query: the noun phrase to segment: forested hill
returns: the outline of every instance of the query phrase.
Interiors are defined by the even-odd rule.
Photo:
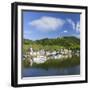
[[[69,45],[67,46],[74,45],[79,45],[80,44],[80,40],[78,38],[74,37],[64,37],[60,38],[50,39],[47,38],[35,41],[37,44],[48,45],[59,45],[64,46]]]
[[[71,37],[67,37],[57,38],[52,39],[46,38],[34,41],[30,40],[24,39],[24,43],[23,41],[24,45],[28,46],[27,45],[29,46],[27,47],[33,46],[31,47],[38,48],[42,47],[46,49],[46,47],[49,48],[55,48],[60,49],[61,47],[64,48],[71,48],[80,49],[80,39],[72,36]]]

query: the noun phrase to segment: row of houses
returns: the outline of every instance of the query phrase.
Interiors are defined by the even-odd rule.
[[[33,48],[30,48],[27,55],[24,55],[24,61],[26,57],[29,56],[30,58],[30,64],[32,67],[33,62],[38,63],[43,63],[47,61],[49,59],[54,59],[67,58],[71,58],[72,56],[72,50],[62,49],[59,50],[61,51],[51,51],[53,52],[49,51],[45,51],[44,49],[38,51],[34,51]],[[79,52],[79,51],[78,50],[78,52]]]
[[[49,51],[45,51],[44,49],[38,51],[34,51],[31,47],[29,51],[30,53],[30,55],[37,56],[41,55],[39,56],[45,56],[46,54],[46,56],[58,54],[63,54],[63,55],[67,54],[71,54],[72,52],[72,50],[65,49],[61,49],[58,51],[51,51],[53,52]]]
[[[33,48],[30,48],[28,52],[23,56],[26,57],[29,55],[34,57],[43,56],[49,57],[50,56],[56,56],[60,57],[62,55],[72,55],[73,53],[74,52],[71,50],[65,49],[61,49],[58,51],[51,51],[53,52],[49,51],[44,51],[46,50],[42,49],[38,51],[34,51]],[[73,54],[76,54],[77,55],[81,53],[79,52],[81,51],[77,50],[76,53]]]

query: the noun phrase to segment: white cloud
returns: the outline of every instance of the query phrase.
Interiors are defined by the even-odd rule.
[[[75,25],[75,22],[71,19],[67,19],[67,22],[72,26],[73,30],[77,31],[75,32],[80,32],[80,22],[78,21]]]
[[[65,21],[59,18],[52,17],[44,16],[39,19],[35,20],[34,20],[31,22],[29,24],[34,27],[41,30],[46,31],[51,31],[54,30],[52,31],[57,30],[58,26],[60,28],[64,25]]]
[[[66,33],[69,31],[65,30],[62,32]]]
[[[71,19],[67,19],[68,23],[72,25],[73,30],[75,30],[75,24],[73,20]]]
[[[77,22],[76,27],[76,32],[80,32],[80,22]]]

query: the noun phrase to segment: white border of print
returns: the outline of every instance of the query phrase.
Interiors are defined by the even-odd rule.
[[[76,81],[85,80],[85,54],[82,52],[85,52],[85,10],[81,9],[77,9],[63,8],[46,7],[43,7],[39,6],[41,7],[37,6],[39,7],[33,6],[24,6],[20,5],[19,7],[18,5],[18,84],[25,84],[40,83],[44,83],[53,82],[57,82],[72,81]],[[50,11],[55,11],[74,12],[81,13],[80,18],[80,35],[81,45],[80,43],[81,47],[80,45],[81,48],[80,53],[81,51],[80,56],[81,56],[80,59],[80,75],[73,75],[59,76],[55,76],[39,77],[29,77],[21,78],[21,52],[22,54],[21,49],[21,38],[22,40],[21,35],[21,31],[22,33],[21,28],[21,12],[23,9],[26,10],[35,10]]]

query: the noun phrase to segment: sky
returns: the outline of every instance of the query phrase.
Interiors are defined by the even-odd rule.
[[[80,38],[80,14],[78,13],[73,13],[57,12],[48,12],[32,11],[23,11],[23,38],[26,39],[35,40],[39,40],[45,38],[54,38],[66,36],[74,36]]]

